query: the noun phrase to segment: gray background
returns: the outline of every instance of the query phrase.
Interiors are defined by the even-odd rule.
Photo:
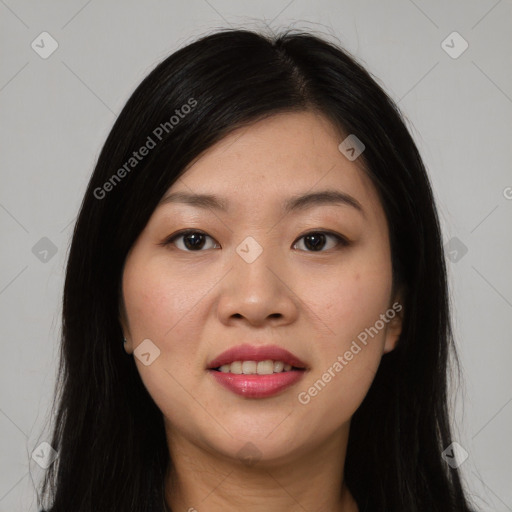
[[[256,2],[231,0],[33,2],[0,0],[1,67],[0,74],[1,157],[0,225],[2,236],[0,274],[1,348],[0,367],[0,512],[36,510],[34,485],[44,473],[30,457],[38,445],[49,438],[45,427],[57,368],[62,289],[65,263],[73,225],[85,188],[102,145],[118,113],[137,84],[165,56],[199,36],[219,27],[278,28],[289,24],[329,35],[362,61],[402,109],[430,173],[440,212],[449,265],[455,332],[465,378],[452,394],[459,430],[454,436],[470,456],[459,468],[482,510],[511,511],[512,401],[511,355],[512,277],[511,265],[512,173],[510,169],[512,132],[512,77],[510,57],[512,53],[511,0],[435,1],[260,0]],[[46,52],[51,45],[44,31],[56,40],[59,48],[45,60],[30,46],[34,40]],[[460,53],[462,41],[446,37],[456,30],[470,46],[455,59],[444,50]]]

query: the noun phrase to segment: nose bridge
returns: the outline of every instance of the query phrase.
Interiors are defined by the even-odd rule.
[[[252,291],[254,295],[269,294],[275,294],[278,287],[274,273],[280,268],[279,257],[276,248],[272,245],[269,237],[264,234],[253,236],[249,235],[240,242],[236,248],[233,257],[233,269],[240,284],[237,288],[241,290],[246,288],[246,291]],[[275,272],[271,272],[272,267]]]

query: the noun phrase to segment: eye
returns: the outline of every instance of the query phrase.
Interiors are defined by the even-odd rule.
[[[205,247],[205,238],[212,240],[214,239],[202,231],[194,230],[186,230],[177,233],[166,239],[161,245],[168,246],[166,245],[175,244],[178,249],[190,252],[197,252]],[[183,239],[182,243],[174,243],[177,241],[182,241],[178,239]],[[205,248],[207,249],[216,248],[211,246]],[[219,244],[217,244],[218,248]]]
[[[344,247],[349,245],[348,240],[340,235],[331,232],[325,231],[313,231],[301,236],[298,240],[304,239],[304,246],[309,250],[306,252],[326,252],[321,249],[325,246],[326,239],[330,238],[335,240],[335,243],[328,248],[328,249]],[[299,243],[295,243],[294,246],[299,245]]]
[[[214,246],[205,243],[206,239],[214,241],[214,239],[202,231],[189,229],[173,234],[159,245],[165,246],[173,244],[179,249],[188,252],[199,252],[203,249],[219,248],[220,246],[215,240]],[[304,239],[304,246],[307,252],[326,252],[322,250],[325,245],[327,239],[335,240],[328,249],[344,247],[349,245],[349,241],[342,236],[332,232],[324,231],[312,231],[301,236],[298,240]],[[293,245],[294,249],[300,243],[296,241]]]

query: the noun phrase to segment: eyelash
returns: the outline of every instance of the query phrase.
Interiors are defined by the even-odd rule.
[[[336,239],[337,243],[335,247],[329,250],[339,250],[350,245],[350,242],[344,237],[331,231],[318,230],[308,232],[302,235],[295,241],[293,245],[297,244],[299,240],[313,234],[323,234]],[[161,243],[158,245],[165,246],[173,244],[176,239],[191,234],[200,234],[215,240],[211,236],[201,230],[193,229],[187,229],[178,232],[168,237]],[[204,252],[204,248],[194,251],[179,249],[185,252]],[[309,253],[328,252],[325,250],[321,250],[319,251],[304,251]]]

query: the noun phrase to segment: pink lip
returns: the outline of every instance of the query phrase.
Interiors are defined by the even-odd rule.
[[[251,375],[224,373],[215,370],[209,369],[208,373],[221,385],[234,393],[247,398],[265,398],[276,394],[291,386],[297,382],[303,377],[305,370],[295,370],[267,375]]]
[[[281,361],[297,368],[306,368],[305,363],[288,351],[277,346],[273,345],[261,346],[240,345],[227,350],[208,363],[208,369],[212,369],[217,368],[225,364],[229,364],[235,361],[255,361],[257,362],[266,360]]]

